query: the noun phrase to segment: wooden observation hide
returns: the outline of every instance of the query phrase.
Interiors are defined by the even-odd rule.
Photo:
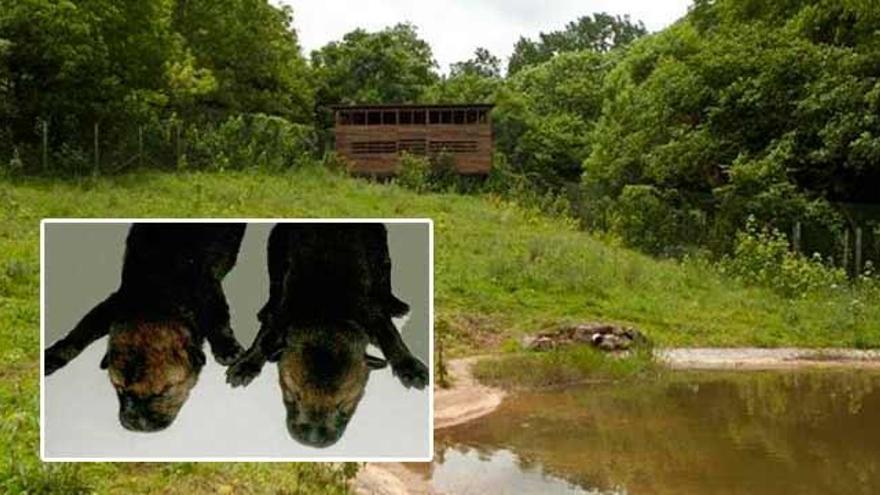
[[[492,163],[493,139],[490,111],[493,105],[487,104],[468,105],[378,105],[334,106],[336,152],[349,161],[351,173],[379,176],[396,174],[400,155],[405,152],[431,158],[444,152],[453,158],[456,171],[461,174],[472,175],[485,175],[490,171]]]

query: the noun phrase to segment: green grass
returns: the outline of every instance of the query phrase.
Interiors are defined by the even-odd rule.
[[[436,194],[417,195],[399,187],[349,179],[320,170],[311,169],[279,175],[252,173],[140,173],[120,177],[67,181],[40,179],[0,180],[0,453],[0,492],[36,486],[31,492],[72,491],[76,487],[104,492],[133,487],[128,480],[136,480],[140,491],[176,491],[178,486],[209,493],[229,484],[234,491],[259,492],[266,488],[304,492],[342,486],[341,475],[331,467],[304,465],[122,465],[43,466],[37,459],[39,266],[39,219],[47,217],[431,217],[435,223],[435,289],[437,317],[447,325],[446,348],[449,356],[495,351],[503,340],[566,322],[601,320],[637,326],[659,345],[727,345],[880,346],[880,310],[875,293],[844,290],[805,299],[787,300],[769,290],[748,287],[720,276],[710,267],[696,262],[659,261],[603,242],[576,230],[572,223],[497,198]]]
[[[648,348],[635,351],[626,356],[614,356],[586,346],[576,346],[544,352],[523,352],[482,359],[475,364],[472,369],[474,376],[481,382],[487,385],[508,389],[525,388],[540,388],[575,384],[590,380],[617,380],[633,378],[651,372],[656,372],[660,370]]]

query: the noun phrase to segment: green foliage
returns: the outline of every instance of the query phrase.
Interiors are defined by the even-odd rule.
[[[314,90],[305,59],[301,56],[297,36],[293,26],[293,13],[289,6],[276,7],[264,0],[213,0],[197,2],[178,1],[173,20],[173,29],[182,36],[187,51],[191,53],[198,70],[206,71],[217,83],[208,91],[201,91],[196,100],[199,104],[195,109],[182,104],[182,110],[192,112],[201,111],[207,106],[213,113],[220,109],[225,113],[262,113],[284,117],[290,121],[305,124],[311,121],[314,99]],[[175,63],[187,65],[185,58],[179,56]]]
[[[34,0],[3,0],[0,4],[0,35],[8,41],[3,54],[4,64],[8,71],[4,83],[12,104],[5,108],[4,120],[9,129],[11,142],[25,144],[38,142],[37,119],[45,120],[56,133],[70,141],[84,139],[94,122],[101,121],[111,125],[139,117],[165,102],[165,64],[175,51],[175,39],[170,27],[171,3],[164,0],[150,0],[122,4],[100,0],[85,2]]]
[[[407,153],[403,153],[400,158],[400,165],[395,180],[397,184],[417,192],[451,192],[464,193],[480,190],[479,178],[472,178],[458,174],[455,169],[455,160],[451,154],[443,153],[428,158]]]
[[[632,22],[628,16],[613,16],[606,13],[595,13],[591,16],[584,16],[567,24],[564,30],[538,34],[540,40],[536,41],[522,37],[517,42],[508,64],[508,74],[512,75],[526,67],[544,62],[561,53],[581,51],[589,51],[599,53],[606,53],[617,47],[622,47],[647,33],[642,22]]]
[[[418,101],[421,95],[437,78],[433,70],[436,66],[430,46],[418,36],[415,26],[408,24],[399,24],[377,32],[368,32],[360,28],[346,34],[341,41],[334,41],[311,53],[311,60],[318,86],[318,105],[357,103],[402,103]]]
[[[828,266],[817,253],[809,259],[791,250],[786,236],[777,230],[759,229],[753,219],[750,219],[745,230],[737,234],[734,253],[720,261],[721,271],[748,283],[772,288],[787,297],[797,297],[802,298],[812,293],[825,292],[839,288],[847,284],[845,271]]]
[[[403,153],[400,158],[400,162],[397,174],[395,180],[399,185],[417,192],[425,192],[429,190],[429,178],[431,170],[431,164],[426,158],[407,153]]]
[[[439,79],[435,71],[436,66],[430,46],[419,37],[415,26],[406,22],[375,32],[368,32],[363,29],[357,29],[346,34],[341,41],[334,41],[311,53],[311,66],[316,87],[316,126],[320,133],[321,148],[328,149],[333,139],[330,129],[334,123],[330,106],[340,104],[389,103],[413,103],[421,100],[423,96]]]
[[[554,191],[536,186],[537,180],[532,176],[515,170],[503,153],[495,152],[493,166],[485,180],[479,187],[479,191],[496,195],[512,202],[525,206],[555,217],[570,217],[572,213],[570,202],[565,196]]]
[[[527,175],[537,188],[559,190],[567,182],[580,180],[582,162],[590,152],[588,137],[594,121],[601,111],[601,87],[607,64],[607,56],[586,51],[562,54],[545,63],[524,69],[508,80],[507,85],[497,93],[493,118],[496,127],[495,136],[497,149],[507,156],[513,168],[518,172]]]
[[[314,133],[311,127],[291,123],[283,118],[259,114],[236,115],[215,126],[205,127],[194,127],[187,134],[192,137],[187,147],[186,159],[188,164],[201,168],[224,170],[240,168],[253,168],[262,170],[277,171],[299,166],[309,161],[314,145]]]
[[[425,91],[421,98],[423,102],[444,104],[455,103],[488,103],[494,101],[496,93],[503,84],[500,71],[500,60],[484,48],[477,48],[473,58],[452,64],[449,77],[443,77]]]
[[[0,0],[0,120],[0,163],[8,163],[16,149],[27,172],[82,171],[81,156],[92,153],[95,138],[94,125],[100,125],[99,145],[107,158],[103,165],[124,161],[116,154],[137,135],[137,129],[176,116],[189,120],[218,122],[238,113],[263,113],[280,116],[295,122],[310,122],[315,98],[305,62],[300,54],[289,8],[276,8],[264,0],[194,2],[159,0],[131,2],[93,1]],[[43,171],[43,123],[48,131],[47,154],[60,167]]]
[[[566,385],[597,380],[617,380],[631,378],[657,369],[650,350],[638,349],[624,357],[610,355],[589,346],[575,346],[546,352],[530,352],[510,354],[500,357],[481,360],[474,366],[473,371],[476,378],[487,385],[509,389],[518,388],[531,388]]]
[[[615,207],[611,213],[610,230],[621,237],[628,245],[638,248],[650,253],[660,254],[668,247],[674,245],[675,238],[674,233],[669,231],[675,226],[668,216],[673,215],[673,209],[665,202],[656,188],[652,186],[631,185],[625,187],[622,193],[617,200]]]
[[[501,60],[483,47],[479,47],[475,49],[473,58],[465,61],[452,64],[450,68],[450,76],[455,77],[461,75],[469,74],[488,78],[497,79],[501,77]]]
[[[731,251],[735,233],[749,215],[787,231],[798,220],[810,231],[823,230],[831,236],[841,231],[842,217],[829,206],[829,201],[880,202],[875,185],[880,179],[880,159],[877,78],[880,15],[865,3],[795,0],[775,3],[723,0],[698,2],[684,20],[663,31],[633,43],[604,80],[602,112],[587,141],[591,150],[583,165],[586,202],[601,205],[607,197],[618,198],[628,185],[653,185],[661,197],[675,196],[674,207],[678,213],[701,209],[707,217],[706,234],[695,240],[684,237],[668,240],[676,244],[703,243],[719,254]],[[825,246],[824,255],[836,254],[832,246]]]

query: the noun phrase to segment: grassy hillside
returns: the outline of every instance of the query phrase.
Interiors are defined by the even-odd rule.
[[[213,492],[225,485],[235,490],[285,487],[307,493],[326,485],[342,486],[341,471],[326,466],[294,465],[94,465],[41,467],[36,457],[38,439],[39,219],[46,217],[429,217],[435,220],[435,289],[438,326],[455,354],[492,351],[508,338],[562,322],[600,319],[636,325],[660,345],[806,345],[880,345],[880,309],[875,301],[859,300],[867,296],[845,291],[814,299],[785,300],[769,290],[749,288],[721,277],[704,263],[660,261],[607,244],[577,230],[570,223],[494,198],[439,194],[419,195],[395,186],[356,181],[316,169],[281,175],[240,173],[142,174],[77,182],[34,180],[0,182],[0,422],[0,450],[9,453],[0,458],[0,491],[16,490],[25,484],[45,483],[46,488],[86,487],[102,491],[123,487],[162,492],[181,485],[194,492]]]

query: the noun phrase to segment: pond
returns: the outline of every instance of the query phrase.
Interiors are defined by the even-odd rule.
[[[674,372],[657,379],[585,386],[553,391],[518,393],[507,399],[495,413],[462,426],[437,432],[434,464],[408,467],[429,478],[434,489],[443,493],[468,494],[508,493],[527,494],[643,494],[722,493],[775,494],[880,493],[880,373],[865,371]]]

